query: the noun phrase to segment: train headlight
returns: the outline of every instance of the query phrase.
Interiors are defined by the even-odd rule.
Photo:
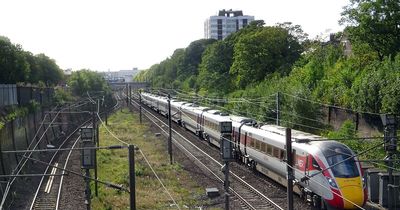
[[[335,182],[334,178],[326,177],[327,180],[330,186],[334,188],[338,188],[336,181]]]
[[[365,177],[362,177],[363,188],[366,188],[366,184],[367,185]]]

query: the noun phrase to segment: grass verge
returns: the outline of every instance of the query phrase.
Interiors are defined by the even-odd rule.
[[[107,127],[120,139],[130,144],[134,144],[140,148],[161,180],[181,209],[194,209],[198,206],[202,206],[206,200],[200,199],[204,194],[204,189],[197,185],[195,181],[191,180],[187,171],[185,171],[179,163],[169,164],[169,158],[166,147],[166,138],[162,136],[157,137],[146,123],[140,124],[136,113],[131,113],[126,108],[121,111],[118,111],[109,117]],[[177,209],[173,202],[155,176],[139,151],[136,151],[135,156],[136,192],[136,205],[137,209]],[[121,150],[101,150],[97,152],[98,174],[99,179],[122,185],[127,188],[129,187],[128,158],[128,152],[126,148]],[[99,197],[94,197],[94,184],[92,181],[92,209],[129,209],[129,194],[99,184]],[[107,130],[102,126],[100,126],[99,137],[100,135],[100,146],[119,145],[121,143],[109,134]]]

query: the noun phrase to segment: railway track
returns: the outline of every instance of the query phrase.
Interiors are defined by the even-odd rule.
[[[278,198],[279,203],[275,202],[265,194],[265,189],[263,193],[259,189],[260,183],[256,181],[251,184],[243,178],[236,172],[237,168],[230,171],[230,189],[231,201],[235,201],[230,205],[235,209],[283,209],[286,205],[286,191],[282,188],[273,190],[274,192],[273,196]],[[201,141],[193,134],[189,132],[184,132],[182,127],[173,124],[172,129],[172,139],[175,146],[185,153],[188,157],[192,159],[194,164],[203,169],[208,173],[209,177],[213,177],[223,185],[224,175],[221,170],[222,164],[219,160],[219,150],[215,147],[210,149],[210,146],[205,141]],[[165,118],[158,117],[154,111],[143,106],[142,110],[146,117],[153,123],[166,135],[168,135],[168,125]],[[254,178],[255,174],[250,173],[248,169],[246,175],[255,179],[260,180],[260,178]],[[138,108],[138,105],[136,101],[131,100],[131,104]],[[275,194],[279,191],[278,195]]]
[[[43,176],[38,186],[30,208],[32,210],[50,210],[59,209],[59,203],[61,196],[61,191],[63,180],[64,173],[58,168],[62,166],[66,169],[72,150],[67,152],[59,150],[56,150],[53,155],[46,168],[44,174],[49,176]],[[71,148],[75,148],[76,145],[80,138],[80,137],[76,134],[82,126],[88,123],[88,120],[76,128],[70,135],[65,138],[58,148],[61,149],[67,147]],[[72,138],[75,139],[72,141],[68,141]]]

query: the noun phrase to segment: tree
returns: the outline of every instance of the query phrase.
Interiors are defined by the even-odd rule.
[[[198,75],[198,65],[201,63],[202,55],[205,50],[208,46],[216,41],[217,40],[211,39],[202,39],[191,42],[189,46],[185,49],[181,64],[178,70],[178,77],[185,79],[193,75]]]
[[[24,82],[28,79],[29,75],[29,64],[24,56],[24,52],[21,46],[12,44],[8,38],[4,37],[0,37],[0,83],[11,83]]]
[[[106,82],[101,76],[101,75],[95,72],[85,69],[83,69],[72,73],[68,81],[68,83],[71,88],[73,93],[80,96],[84,94],[88,91],[100,91],[109,92],[109,87]]]
[[[210,46],[204,53],[202,58],[202,62],[199,67],[199,73],[198,82],[203,90],[209,90],[212,92],[226,93],[232,90],[231,77],[229,73],[230,67],[232,64],[233,51],[233,47],[228,44],[230,43],[223,41],[219,41]]]
[[[278,27],[264,27],[247,34],[243,34],[235,45],[234,50],[234,60],[230,72],[232,74],[236,76],[236,85],[241,88],[253,83],[263,80],[267,75],[277,71],[283,74],[285,74],[289,72],[292,65],[300,56],[301,50],[301,46],[293,36],[289,34],[288,30]]]
[[[292,22],[284,22],[282,23],[277,23],[276,26],[286,29],[292,37],[292,38],[296,39],[299,43],[304,43],[309,41],[308,38],[308,34],[304,32],[301,26],[299,25],[293,25]]]
[[[44,82],[47,86],[54,85],[55,85],[60,81],[63,79],[63,74],[59,67],[56,63],[55,60],[51,59],[47,56],[44,54],[37,54],[39,55],[35,55],[36,63],[38,65],[39,71],[43,74],[41,75],[40,76],[40,80]]]
[[[54,85],[63,79],[63,73],[57,65],[55,61],[43,54],[33,55],[31,52],[25,51],[22,49],[21,45],[16,44],[12,44],[8,38],[0,36],[0,83],[8,83],[29,82],[35,84],[40,84]]]
[[[400,49],[400,5],[398,0],[350,0],[350,5],[346,6],[342,14],[342,19],[339,21],[343,24],[348,24],[347,31],[352,41],[364,43],[368,43],[374,51],[375,50],[378,54],[381,61],[384,56],[392,55],[394,57]]]

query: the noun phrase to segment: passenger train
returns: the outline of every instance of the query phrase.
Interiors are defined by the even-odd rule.
[[[292,130],[292,143],[295,174],[295,192],[319,209],[357,209],[366,203],[367,193],[360,164],[352,151],[345,145],[335,141],[327,140],[319,136],[295,130]],[[266,125],[258,126],[256,121],[245,117],[229,115],[206,107],[201,107],[189,102],[171,100],[171,119],[178,124],[219,148],[221,139],[226,138],[231,139],[234,145],[235,158],[239,161],[286,186],[287,166],[285,161],[286,153],[286,145],[285,128],[277,125]],[[142,93],[141,97],[144,104],[165,116],[168,117],[168,98],[146,93]]]

